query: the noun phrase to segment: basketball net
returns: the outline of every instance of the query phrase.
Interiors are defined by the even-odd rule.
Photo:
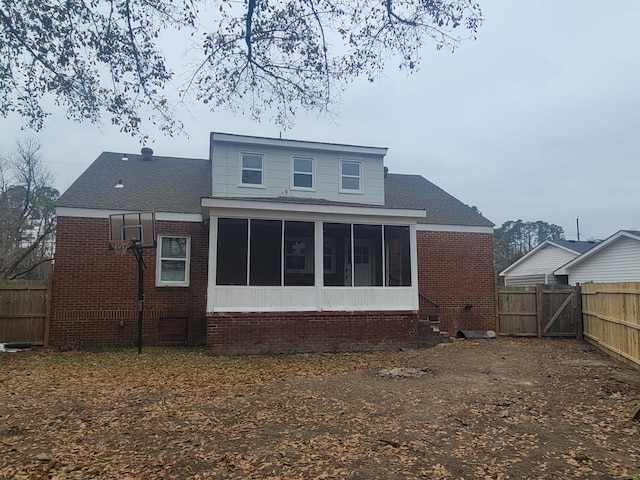
[[[131,243],[122,241],[123,242],[111,242],[110,245],[111,249],[118,255],[125,256],[130,246],[130,244]]]

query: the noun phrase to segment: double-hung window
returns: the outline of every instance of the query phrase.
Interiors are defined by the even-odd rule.
[[[156,272],[156,286],[189,286],[190,240],[190,236],[178,235],[158,235],[157,259]]]
[[[240,167],[241,171],[241,185],[246,186],[257,186],[259,187],[264,186],[264,155],[253,153],[242,153],[240,161],[241,163]]]
[[[358,161],[354,161],[340,160],[340,192],[352,192],[357,193],[362,192],[362,163]]]
[[[300,157],[294,156],[292,159],[292,188],[299,189],[311,190],[315,188],[314,177],[314,159],[307,157]]]

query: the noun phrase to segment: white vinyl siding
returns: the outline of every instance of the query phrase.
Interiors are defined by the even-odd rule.
[[[554,278],[554,271],[575,258],[579,254],[551,245],[546,245],[545,247],[531,254],[519,264],[511,269],[504,277],[506,286],[517,286],[534,285],[538,283],[543,283],[552,284],[559,283],[559,280]]]
[[[640,241],[627,237],[622,237],[616,241],[608,245],[569,269],[569,283],[573,285],[577,283],[598,282],[615,282],[640,281]]]
[[[291,197],[317,199],[358,204],[384,205],[384,175],[383,156],[370,154],[348,155],[334,151],[291,149],[269,146],[247,149],[245,145],[223,142],[214,144],[212,153],[213,173],[213,196],[218,197],[249,198],[274,197]],[[264,154],[262,185],[244,185],[240,182],[242,177],[240,157],[242,153],[260,153]],[[357,195],[340,192],[340,159],[361,163],[361,193]],[[292,175],[292,157],[314,158],[313,189],[303,189],[293,188]]]
[[[207,297],[208,305],[208,311],[222,312],[317,311],[413,311],[418,309],[417,300],[418,296],[414,287],[355,287],[346,289],[341,287],[291,287],[285,288],[277,287],[225,286],[210,289]]]

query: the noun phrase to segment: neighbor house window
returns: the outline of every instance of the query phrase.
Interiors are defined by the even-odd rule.
[[[305,157],[292,157],[292,188],[299,189],[308,189],[310,190],[314,188],[314,159]]]
[[[342,160],[340,163],[340,190],[344,192],[362,192],[362,166],[361,162],[355,161],[348,161]]]
[[[248,153],[241,153],[241,184],[251,186],[264,186],[264,157],[262,154]]]
[[[189,286],[189,280],[190,238],[187,236],[159,235],[158,240],[156,278],[156,286]]]

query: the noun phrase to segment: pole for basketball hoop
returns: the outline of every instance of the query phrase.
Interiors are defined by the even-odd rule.
[[[111,214],[109,218],[110,236],[110,248],[120,255],[126,255],[127,250],[132,250],[138,264],[138,337],[137,341],[138,349],[138,355],[142,353],[144,303],[144,270],[146,266],[144,262],[143,253],[144,248],[155,248],[155,216],[153,212],[132,212],[130,213],[123,213]]]
[[[137,340],[138,347],[138,354],[142,354],[142,337],[143,323],[144,301],[144,268],[145,266],[143,256],[143,250],[139,242],[134,241],[132,247],[131,246],[138,263],[138,342]]]

